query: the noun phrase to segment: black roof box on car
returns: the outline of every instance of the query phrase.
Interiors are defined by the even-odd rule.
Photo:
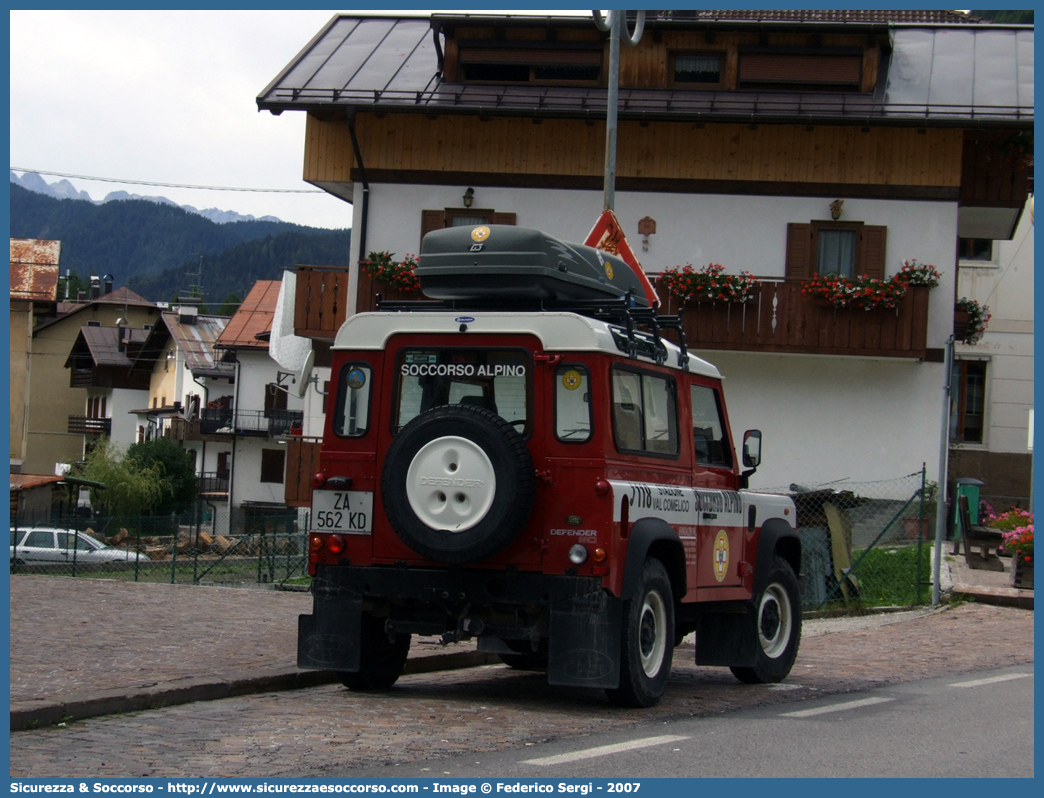
[[[435,230],[424,236],[416,273],[424,295],[437,300],[486,300],[498,302],[525,299],[561,301],[594,300],[625,297],[630,291],[635,306],[649,307],[639,276],[620,258],[589,246],[564,242],[537,230],[507,225],[481,225]]]

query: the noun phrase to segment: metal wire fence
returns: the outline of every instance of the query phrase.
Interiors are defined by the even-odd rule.
[[[307,517],[287,509],[259,511],[247,508],[234,510],[232,514],[200,513],[193,516],[143,517],[128,519],[77,516],[52,518],[46,521],[11,518],[11,573],[29,573],[171,583],[197,583],[232,586],[307,584]]]
[[[67,517],[38,522],[12,518],[11,572],[93,577],[173,583],[200,583],[233,586],[308,584],[307,512],[279,508],[240,508],[229,514],[198,512],[192,516],[130,519]],[[883,606],[911,606],[931,601],[931,552],[935,527],[935,484],[928,483],[923,469],[896,479],[868,482],[843,481],[822,485],[793,485],[770,492],[790,494],[797,506],[798,533],[802,543],[803,609],[858,609]]]
[[[802,541],[803,605],[805,610],[845,608],[852,609],[886,606],[910,606],[931,602],[931,550],[934,540],[936,508],[934,483],[927,483],[924,467],[919,471],[896,479],[867,482],[841,481],[823,485],[793,485],[773,492],[790,494],[797,507],[798,533]]]

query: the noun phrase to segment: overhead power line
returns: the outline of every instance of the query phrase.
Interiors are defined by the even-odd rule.
[[[315,189],[284,189],[262,188],[230,187],[183,184],[121,179],[73,174],[11,166],[12,171],[85,180],[113,183],[168,188],[178,188],[217,191],[227,191],[294,194],[324,194],[323,190]]]

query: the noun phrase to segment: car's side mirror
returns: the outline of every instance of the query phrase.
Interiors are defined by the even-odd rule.
[[[743,439],[742,460],[745,467],[756,469],[760,465],[761,459],[761,434],[760,430],[749,430],[744,433]]]

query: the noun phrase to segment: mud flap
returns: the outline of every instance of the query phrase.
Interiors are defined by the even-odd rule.
[[[600,591],[556,604],[550,612],[548,682],[552,685],[616,689],[619,685],[619,671],[622,604],[620,600]]]
[[[747,606],[744,612],[709,613],[701,615],[698,620],[695,638],[695,661],[697,665],[750,667],[755,664],[758,651],[758,641],[755,612],[751,606]]]
[[[357,672],[360,667],[360,648],[362,599],[334,598],[323,598],[316,595],[312,615],[300,615],[298,625],[298,655],[297,664],[299,668]]]

